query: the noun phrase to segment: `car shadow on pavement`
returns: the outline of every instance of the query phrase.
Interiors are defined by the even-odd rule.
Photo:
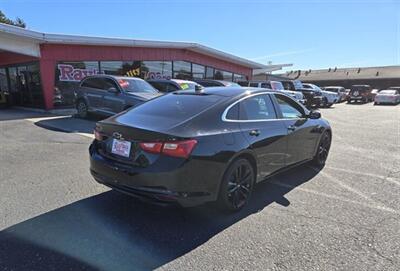
[[[270,180],[257,185],[251,201],[241,212],[230,214],[220,213],[213,204],[208,204],[198,207],[185,209],[176,207],[160,207],[142,203],[128,196],[112,191],[105,192],[73,203],[25,221],[10,227],[0,232],[0,267],[4,270],[152,270],[170,262],[190,252],[203,244],[222,231],[239,221],[265,208],[275,202],[287,207],[290,203],[284,195],[313,178],[319,172],[307,167],[300,167],[276,176]]]
[[[26,110],[22,110],[10,108],[1,108],[0,111],[0,121],[20,120],[30,118],[34,119],[35,118],[40,118],[52,116],[51,114],[47,113],[37,112]]]
[[[69,133],[80,133],[93,134],[93,129],[94,131],[96,121],[101,120],[98,118],[81,119],[74,116],[65,116],[63,117],[59,117],[51,118],[40,120],[34,123],[36,126],[50,130]]]

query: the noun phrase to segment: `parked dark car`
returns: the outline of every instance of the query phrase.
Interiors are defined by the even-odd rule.
[[[310,89],[304,88],[302,82],[298,80],[281,80],[280,82],[282,83],[285,89],[285,90],[289,90],[302,92],[306,101],[306,104],[305,104],[307,108],[317,107],[321,106],[322,103],[323,105],[323,97],[321,92],[313,89]]]
[[[240,87],[240,85],[234,82],[221,80],[203,79],[193,79],[193,81],[203,86],[204,87]]]
[[[349,94],[348,103],[355,102],[360,102],[367,103],[373,101],[372,89],[371,86],[367,85],[352,85]]]
[[[129,77],[123,77],[107,75],[96,75],[92,76],[89,76],[83,79],[75,90],[75,102],[79,117],[85,118],[90,113],[94,113],[104,115],[112,115],[145,102],[160,95],[160,92],[145,81],[139,78]]]
[[[175,91],[180,90],[182,90],[181,85],[174,81],[175,80],[161,79],[150,79],[152,80],[147,80],[148,83],[161,92],[166,93]]]
[[[216,200],[223,209],[235,211],[240,209],[248,202],[255,184],[276,173],[311,160],[319,166],[323,166],[328,156],[332,135],[330,126],[317,111],[310,111],[285,94],[266,90],[232,87],[205,88],[201,91],[179,91],[170,93],[97,123],[95,131],[95,139],[90,147],[90,170],[96,181],[117,190],[143,199],[161,203],[178,203],[183,206],[191,206]]]

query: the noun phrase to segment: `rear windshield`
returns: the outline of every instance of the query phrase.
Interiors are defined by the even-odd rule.
[[[360,92],[367,91],[369,88],[365,86],[353,86],[351,89],[351,91],[356,91]]]
[[[325,91],[335,92],[338,93],[339,91],[339,89],[337,88],[325,88]]]
[[[398,92],[395,90],[383,90],[378,93],[380,94],[389,94],[394,95]]]
[[[146,81],[142,80],[124,78],[122,79],[118,79],[118,82],[122,89],[127,92],[140,92],[153,93],[157,93],[158,91],[152,86],[148,83]]]
[[[295,87],[295,89],[302,89],[303,87],[303,86],[302,82],[298,80],[294,80],[293,83]]]
[[[222,100],[223,96],[213,95],[187,94],[183,93],[179,94],[174,93],[170,93],[142,104],[132,109],[119,117],[119,121],[142,127],[147,127],[151,125],[155,126],[159,129],[167,129],[188,119],[198,114]]]

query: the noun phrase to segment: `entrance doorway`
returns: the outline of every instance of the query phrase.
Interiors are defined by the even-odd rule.
[[[20,106],[37,107],[42,108],[44,104],[42,90],[41,85],[39,65],[38,63],[30,63],[11,67],[7,67],[8,72],[9,92],[9,104],[12,105]]]

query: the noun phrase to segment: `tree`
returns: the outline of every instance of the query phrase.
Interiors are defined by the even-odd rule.
[[[17,17],[15,20],[12,20],[6,17],[4,13],[0,10],[0,23],[3,23],[19,27],[25,28],[26,26],[25,22],[21,19]]]

